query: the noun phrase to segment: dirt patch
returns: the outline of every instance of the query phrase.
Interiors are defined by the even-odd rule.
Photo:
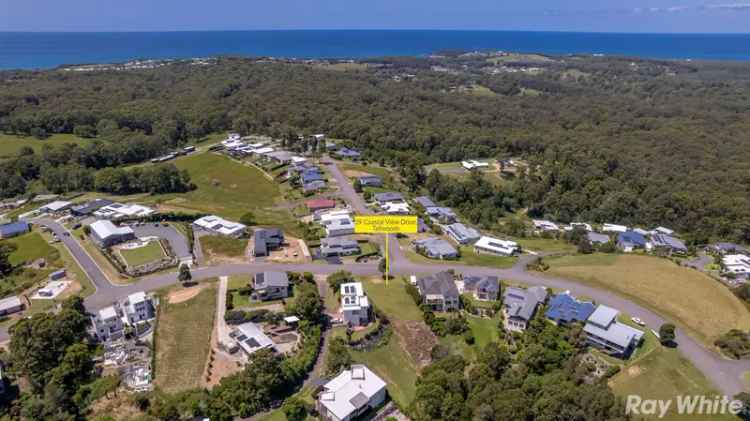
[[[207,284],[200,284],[188,288],[171,291],[167,297],[169,303],[174,304],[181,303],[187,301],[196,296],[204,289],[209,285]]]
[[[400,337],[400,341],[403,347],[406,352],[420,369],[431,362],[431,350],[438,342],[437,338],[425,323],[421,321],[394,321],[393,324],[396,334]]]
[[[74,280],[68,285],[68,287],[56,298],[60,299],[64,299],[69,297],[75,295],[82,290],[82,286],[81,285],[78,281]]]
[[[628,368],[627,371],[628,376],[632,377],[636,377],[642,374],[642,369],[637,365],[635,365]]]
[[[306,259],[300,244],[299,240],[293,237],[287,237],[285,239],[285,245],[279,249],[271,251],[268,257],[264,259],[268,261],[290,263],[302,263],[306,261]]]
[[[98,400],[89,405],[90,415],[91,419],[97,419],[100,417],[110,417],[115,420],[119,421],[121,420],[125,421],[127,420],[138,419],[144,415],[135,405],[130,394],[121,390],[119,390]]]
[[[346,177],[348,177],[352,178],[365,176],[374,175],[363,171],[351,170],[344,170],[343,173]]]

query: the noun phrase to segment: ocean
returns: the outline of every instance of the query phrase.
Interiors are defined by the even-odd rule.
[[[447,49],[482,50],[492,49],[519,52],[534,52],[552,54],[570,54],[577,53],[632,56],[647,58],[708,60],[750,60],[750,34],[650,34],[502,31],[375,30],[319,30],[273,31],[261,31],[151,32],[91,33],[30,33],[0,32],[0,69],[44,69],[69,64],[112,63],[140,59],[186,58],[225,55],[286,57],[291,58],[363,58],[389,56],[420,56]]]

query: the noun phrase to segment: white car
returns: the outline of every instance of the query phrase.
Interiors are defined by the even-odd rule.
[[[645,322],[643,322],[640,318],[634,317],[632,317],[631,320],[634,323],[640,326],[645,326]]]

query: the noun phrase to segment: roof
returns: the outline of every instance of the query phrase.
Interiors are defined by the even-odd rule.
[[[457,298],[459,297],[459,292],[454,281],[454,274],[444,271],[418,279],[417,284],[420,291],[423,296],[432,295],[439,295],[444,297]]]
[[[414,199],[419,204],[425,208],[434,207],[437,205],[428,197],[426,196],[421,196]]]
[[[460,242],[470,241],[479,238],[480,236],[479,232],[475,229],[467,226],[461,223],[455,223],[445,226],[446,229],[450,235]]]
[[[386,213],[393,214],[404,214],[409,212],[410,210],[408,203],[404,202],[386,202],[381,207]]]
[[[365,175],[358,177],[358,180],[360,180],[360,182],[374,182],[372,181],[378,182],[382,182],[382,180],[379,176],[370,174],[366,175]]]
[[[21,299],[17,296],[12,296],[0,299],[0,311],[3,311],[19,307],[23,305]]]
[[[429,254],[441,256],[448,256],[457,254],[457,250],[448,242],[442,239],[435,237],[431,237],[429,238],[415,241],[414,243],[419,246],[427,249]]]
[[[234,337],[240,347],[249,354],[251,354],[261,349],[273,347],[273,341],[255,324],[251,322],[247,322],[237,326],[238,335]]]
[[[255,286],[257,288],[278,287],[283,288],[289,286],[288,276],[286,272],[272,271],[267,271],[265,272],[256,273],[254,280]]]
[[[376,193],[373,197],[376,201],[382,203],[386,202],[390,202],[403,201],[404,199],[402,194],[397,192],[384,192],[382,193]]]
[[[659,247],[668,247],[674,250],[687,251],[687,248],[683,241],[674,237],[664,234],[653,234],[651,238],[654,246]]]
[[[558,321],[569,322],[577,321],[580,322],[586,321],[594,311],[595,307],[593,303],[578,300],[567,292],[556,295],[552,297],[548,305],[548,309],[545,314],[547,318]]]
[[[131,227],[117,227],[111,222],[107,220],[99,220],[94,222],[90,225],[90,229],[98,238],[103,240],[112,236],[119,236],[124,235],[135,234]]]
[[[358,242],[354,240],[348,238],[340,237],[328,237],[321,239],[321,244],[320,242],[321,247],[335,248],[354,248],[358,247]]]
[[[144,302],[146,301],[147,297],[146,293],[144,291],[141,291],[130,294],[128,297],[128,301],[131,305],[139,303]]]
[[[623,225],[612,224],[608,223],[604,223],[602,227],[602,231],[615,232],[626,232],[628,229],[628,227]]]
[[[118,316],[117,312],[114,306],[111,306],[103,308],[98,312],[98,316],[100,320],[106,320],[118,317]]]
[[[607,235],[595,232],[588,232],[587,235],[587,239],[592,243],[597,243],[602,244],[607,243],[610,241],[610,237]]]
[[[646,243],[646,238],[642,235],[638,233],[631,231],[624,232],[620,232],[617,237],[619,243],[629,243],[641,247],[645,247]]]
[[[351,369],[343,371],[329,382],[323,385],[324,391],[320,393],[318,399],[320,404],[333,414],[338,419],[345,419],[362,407],[369,403],[370,399],[386,388],[386,383],[364,365],[352,365]]]
[[[747,251],[745,247],[735,243],[727,242],[718,242],[711,245],[714,249],[721,251],[730,252],[734,251],[737,252],[742,252]]]
[[[354,230],[354,222],[348,217],[344,218],[340,218],[331,220],[325,226],[327,233],[334,230],[345,229],[349,228]]]
[[[67,208],[72,205],[72,203],[68,201],[54,201],[52,202],[47,204],[43,206],[42,205],[42,209],[49,211],[55,212],[66,209]]]
[[[426,207],[425,210],[428,215],[432,217],[440,217],[455,218],[456,216],[455,212],[450,208],[446,207],[432,206],[430,207]]]
[[[588,322],[584,328],[584,332],[598,337],[604,339],[608,342],[615,344],[622,348],[626,348],[634,341],[639,341],[643,335],[642,331],[638,330],[616,320],[617,311],[606,306],[600,305],[589,318]],[[605,325],[600,325],[599,322],[605,322],[609,320],[609,323]]]
[[[358,151],[344,147],[340,147],[335,153],[337,155],[345,157],[358,157],[362,155],[358,152]]]
[[[305,202],[306,206],[310,209],[320,209],[331,208],[335,207],[336,203],[334,200],[321,198],[319,199],[315,199],[309,200]]]
[[[136,204],[132,204],[112,203],[102,207],[93,213],[94,215],[107,218],[118,217],[147,216],[155,212],[155,210],[151,208]]]
[[[518,243],[508,240],[503,240],[487,236],[482,236],[474,245],[474,247],[499,253],[506,254],[512,254],[519,249]]]
[[[79,205],[72,208],[73,211],[79,214],[83,215],[87,215],[105,206],[111,205],[113,202],[109,200],[103,199],[95,199],[97,200],[90,201],[84,204]]]
[[[225,235],[232,235],[245,230],[246,226],[243,224],[229,221],[214,215],[210,215],[198,219],[192,223],[199,227]]]
[[[559,230],[559,226],[553,222],[546,220],[533,219],[532,221],[536,229],[548,230],[552,231]]]
[[[353,282],[349,283],[345,283],[340,286],[340,291],[342,307],[343,310],[355,310],[369,307],[369,301],[364,292],[363,285],[359,282]]]
[[[294,154],[290,152],[286,151],[275,151],[277,152],[272,152],[267,154],[266,156],[277,160],[281,162],[287,162],[291,161]]]
[[[615,320],[619,313],[616,309],[603,305],[599,305],[591,315],[588,319],[588,322],[604,327],[608,326]]]
[[[478,290],[488,292],[500,292],[499,279],[497,276],[492,276],[466,275],[463,277],[464,289],[467,290],[472,290],[470,291]]]
[[[656,232],[668,235],[670,235],[674,234],[674,231],[671,229],[661,226],[654,228],[654,231],[656,231]]]
[[[532,318],[538,304],[544,301],[547,295],[546,289],[542,287],[532,287],[525,289],[514,287],[506,287],[503,303],[506,306],[509,317],[517,317],[528,321]]]
[[[23,233],[29,230],[29,223],[22,221],[15,222],[0,225],[0,236],[4,236],[3,237],[16,234]]]

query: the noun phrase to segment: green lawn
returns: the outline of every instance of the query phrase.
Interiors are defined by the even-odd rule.
[[[210,340],[216,308],[216,285],[211,285],[189,300],[181,303],[171,304],[165,299],[161,300],[155,340],[155,384],[165,392],[170,393],[199,387],[210,348]]]
[[[708,276],[698,271],[678,266],[667,259],[641,255],[623,255],[593,254],[558,257],[545,259],[550,266],[549,274],[577,280],[586,284],[612,291],[651,309],[676,324],[688,330],[708,347],[713,347],[714,340],[730,328],[746,330],[750,329],[750,313],[743,303],[728,289]]]
[[[400,341],[395,333],[387,345],[381,347],[369,352],[361,352],[351,351],[352,359],[357,362],[365,364],[370,369],[381,377],[387,384],[387,388],[390,395],[400,406],[406,407],[411,403],[415,396],[416,390],[417,370],[409,357],[400,345]]]
[[[8,240],[6,242],[16,245],[17,249],[10,255],[9,259],[11,264],[16,265],[28,263],[40,258],[45,258],[48,262],[56,260],[60,257],[56,249],[52,246],[37,232],[30,232]]]
[[[41,151],[43,145],[54,145],[59,146],[67,143],[82,144],[89,142],[91,140],[81,138],[71,134],[52,134],[49,138],[42,140],[29,136],[20,136],[4,134],[0,133],[0,158],[8,158],[16,155],[22,147],[27,146],[31,147],[36,152]]]
[[[238,239],[216,235],[212,235],[208,236],[201,236],[200,239],[201,246],[204,252],[208,254],[229,257],[240,257],[244,256],[245,249],[247,245],[247,239]]]
[[[393,279],[386,285],[385,281],[378,279],[374,279],[366,278],[361,280],[363,284],[366,294],[377,308],[384,312],[388,317],[396,320],[411,321],[422,320],[422,314],[420,310],[405,290],[406,282],[400,279]]]
[[[130,267],[136,267],[159,260],[166,256],[162,247],[159,241],[151,241],[144,246],[133,249],[121,249],[120,254]]]
[[[174,163],[179,169],[188,171],[191,177],[191,181],[197,186],[196,190],[182,194],[171,194],[154,196],[148,200],[159,202],[167,207],[179,210],[209,213],[225,217],[236,221],[246,212],[273,206],[280,195],[280,190],[277,184],[265,177],[262,171],[256,168],[239,163],[225,156],[207,152],[188,156],[174,161]],[[274,216],[257,213],[259,223],[264,223],[262,216]]]
[[[499,317],[489,318],[484,318],[467,315],[466,317],[470,329],[473,333],[475,338],[475,343],[471,345],[467,344],[462,335],[449,335],[439,338],[440,342],[448,348],[452,354],[460,355],[470,360],[475,359],[484,346],[491,342],[499,342]]]
[[[521,238],[515,238],[511,237],[510,240],[515,241],[525,250],[530,250],[535,252],[554,253],[568,254],[577,252],[577,247],[574,245],[564,241],[555,239],[547,239],[539,237]]]
[[[454,260],[445,260],[433,259],[423,256],[411,249],[410,245],[411,239],[400,239],[399,244],[407,258],[413,262],[420,263],[451,265],[461,264],[466,265],[492,267],[504,269],[512,267],[518,259],[518,257],[497,256],[485,254],[479,254],[475,253],[472,246],[464,246],[460,247],[461,258]],[[455,248],[455,244],[451,243]]]

